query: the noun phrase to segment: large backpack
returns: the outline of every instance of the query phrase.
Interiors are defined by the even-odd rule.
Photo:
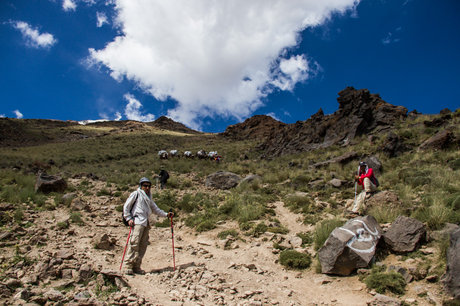
[[[379,187],[379,182],[377,178],[376,179],[375,175],[372,175],[370,178],[371,182],[377,187]]]
[[[125,226],[129,226],[129,224],[127,220],[125,219],[124,215],[124,211],[122,211],[122,219],[123,223]],[[130,212],[131,212],[132,215],[133,208],[135,207],[138,197],[138,194],[137,193],[136,198],[134,202]]]

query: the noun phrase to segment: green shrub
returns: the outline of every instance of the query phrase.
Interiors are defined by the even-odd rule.
[[[300,232],[302,233],[297,233],[296,236],[302,239],[302,246],[309,245],[312,243],[313,243],[313,238],[311,234],[307,232]]]
[[[269,232],[277,234],[285,234],[289,233],[289,229],[283,226],[279,226],[271,227],[272,226],[268,227],[266,231]]]
[[[163,220],[155,222],[155,227],[164,228],[170,227],[171,223],[169,218],[163,218]]]
[[[207,231],[216,228],[216,223],[214,220],[206,219],[201,222],[196,226],[196,230],[199,232]]]
[[[404,212],[402,208],[393,208],[381,206],[375,206],[373,207],[372,207],[368,210],[367,214],[372,216],[376,219],[378,223],[382,224],[383,223],[392,223],[398,216],[403,215],[404,215]]]
[[[20,206],[15,209],[13,217],[16,222],[19,223],[24,219],[24,213],[22,207],[21,208]]]
[[[311,257],[309,254],[303,253],[293,250],[285,250],[280,253],[280,260],[279,258],[281,265],[282,265],[290,269],[297,269],[299,270],[308,268],[311,264]]]
[[[71,222],[79,225],[83,225],[84,223],[84,221],[82,219],[81,213],[77,212],[72,212],[70,216],[70,218]]]
[[[253,229],[249,232],[249,236],[250,235],[254,237],[258,237],[262,234],[266,232],[268,230],[268,226],[263,222],[261,222],[254,226]]]
[[[234,237],[234,238],[238,237],[238,232],[234,229],[228,229],[230,230],[225,230],[218,233],[217,237],[220,239],[226,239],[228,235],[229,236]]]
[[[109,196],[111,195],[111,191],[105,188],[101,189],[101,190],[97,192],[97,196]]]
[[[452,160],[448,162],[448,166],[453,170],[455,171],[460,169],[460,159],[454,159],[456,160]]]
[[[404,294],[406,283],[402,275],[398,273],[393,271],[389,272],[376,272],[372,271],[371,273],[364,281],[368,288],[373,289],[378,293],[383,294],[387,291],[400,295]]]
[[[125,205],[121,204],[123,205],[117,205],[115,209],[117,212],[122,212],[123,210],[123,206]]]
[[[428,207],[422,207],[418,209],[413,213],[413,217],[418,220],[427,224],[428,228],[433,230],[437,230],[442,228],[445,224],[447,222],[456,214],[451,209],[439,204],[434,204]]]
[[[329,220],[324,220],[317,225],[315,229],[314,236],[314,249],[317,250],[321,248],[333,230],[338,227],[342,226],[345,222],[341,220],[337,219],[327,219]]]
[[[294,212],[299,212],[306,213],[310,212],[311,208],[311,206],[313,202],[310,197],[292,195],[287,198],[285,203],[288,208]]]
[[[69,228],[69,222],[65,221],[61,222],[58,222],[57,225],[58,229],[60,229],[60,230]]]

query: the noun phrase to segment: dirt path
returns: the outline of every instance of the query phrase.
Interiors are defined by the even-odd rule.
[[[225,224],[212,231],[197,234],[181,224],[177,224],[175,231],[175,249],[177,272],[171,272],[172,264],[171,234],[169,229],[151,228],[151,244],[144,259],[143,268],[148,271],[164,269],[144,275],[127,276],[128,281],[138,294],[160,305],[210,305],[214,304],[237,305],[306,305],[323,304],[346,305],[365,305],[372,297],[367,291],[364,284],[355,277],[337,278],[314,273],[313,269],[302,272],[284,269],[277,261],[280,255],[273,253],[273,242],[268,239],[273,235],[266,234],[258,238],[243,238],[247,241],[238,240],[232,243],[231,249],[223,249],[224,241],[217,238],[217,233],[230,226]],[[296,220],[297,216],[285,208],[281,201],[275,204],[276,217],[290,230],[290,234],[308,231],[309,227]],[[118,269],[119,263],[114,262],[109,268]],[[120,247],[119,254],[123,253]]]

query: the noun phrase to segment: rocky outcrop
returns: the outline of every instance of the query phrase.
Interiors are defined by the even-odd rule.
[[[245,120],[244,122],[233,125],[228,126],[226,130],[220,135],[234,139],[240,140],[247,139],[256,139],[260,140],[264,139],[270,135],[270,134],[278,131],[288,125],[276,120],[269,116],[263,115],[256,115],[252,117]]]
[[[322,108],[307,121],[299,121],[271,134],[266,141],[259,146],[260,149],[265,151],[270,155],[278,155],[291,154],[303,151],[308,151],[320,148],[325,148],[337,144],[347,145],[357,136],[368,134],[384,130],[392,126],[397,121],[407,116],[407,109],[401,106],[394,106],[382,100],[378,94],[372,94],[366,89],[357,90],[352,87],[348,87],[339,93],[337,100],[339,104],[339,109],[334,113],[330,115],[324,115]]]
[[[448,292],[457,299],[460,300],[460,229],[458,229],[450,235],[450,245],[447,252],[447,265],[446,272],[444,280],[444,284]]]
[[[187,127],[183,124],[175,121],[167,117],[163,116],[159,117],[159,118],[152,122],[146,124],[160,129],[179,132],[190,134],[196,134],[200,133],[200,132],[193,130]]]
[[[441,150],[447,148],[453,143],[455,138],[453,133],[452,132],[447,130],[443,130],[426,140],[419,146],[418,150],[422,151],[431,149],[434,150]]]
[[[63,192],[67,188],[67,184],[66,182],[62,177],[58,176],[48,175],[45,173],[41,173],[38,177],[35,186],[35,191],[38,192],[46,193],[55,192]]]
[[[420,244],[420,243],[426,239],[426,229],[425,225],[421,222],[415,219],[403,216],[399,216],[392,224],[388,230],[383,236],[385,244],[388,246],[391,251],[398,253],[405,253],[414,251]]]
[[[348,221],[341,227],[334,229],[322,248],[318,252],[321,265],[322,273],[344,275],[348,275],[358,268],[363,268],[368,266],[375,254],[377,244],[381,236],[382,231],[377,221],[371,216],[365,216],[356,218]]]
[[[235,174],[230,172],[219,171],[217,172],[212,174],[207,177],[206,180],[205,186],[207,187],[211,187],[219,189],[230,189],[237,186],[241,180],[241,177]]]
[[[404,142],[401,137],[392,132],[389,132],[383,144],[379,149],[385,154],[389,157],[396,157],[409,150],[409,148]]]

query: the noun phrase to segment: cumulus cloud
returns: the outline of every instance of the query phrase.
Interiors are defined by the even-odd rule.
[[[57,41],[52,34],[48,33],[41,33],[35,28],[31,27],[28,23],[21,21],[12,22],[13,27],[17,29],[21,32],[23,37],[25,40],[27,45],[36,48],[46,48],[50,47],[56,43]]]
[[[156,118],[153,114],[149,114],[143,115],[141,112],[142,104],[132,95],[128,93],[124,95],[124,97],[128,102],[128,103],[125,109],[125,114],[128,120],[133,120],[137,121],[146,122],[152,121]]]
[[[101,27],[105,24],[108,24],[108,20],[106,14],[103,12],[98,12],[96,13],[97,21],[97,27]]]
[[[177,101],[176,107],[168,112],[169,117],[195,128],[200,128],[202,119],[208,116],[231,116],[241,120],[263,105],[263,98],[273,90],[292,90],[296,83],[304,81],[309,77],[309,63],[304,55],[287,56],[289,49],[299,44],[299,33],[306,28],[320,25],[334,13],[344,13],[348,10],[352,11],[358,5],[359,0],[250,0],[219,1],[203,0],[188,1],[184,0],[171,1],[149,0],[114,0],[116,9],[116,22],[123,33],[100,50],[90,49],[90,59],[109,68],[111,76],[118,80],[126,78],[135,82],[159,101],[171,98]]]
[[[5,118],[6,117],[5,114],[0,114],[0,118]]]
[[[13,112],[15,115],[17,119],[21,119],[23,118],[23,114],[18,110],[14,110]]]
[[[114,121],[120,121],[122,118],[122,116],[120,112],[116,112]]]
[[[75,11],[77,7],[76,2],[73,0],[63,0],[62,5],[62,9],[63,7],[64,11]]]

